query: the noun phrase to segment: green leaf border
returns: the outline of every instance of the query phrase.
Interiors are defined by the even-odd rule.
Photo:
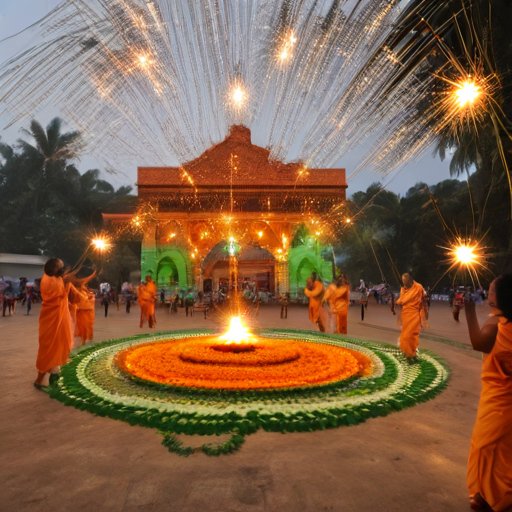
[[[162,410],[155,401],[155,407],[144,407],[122,403],[122,397],[115,402],[96,395],[83,384],[85,376],[79,372],[80,363],[88,356],[93,356],[101,349],[125,343],[146,343],[164,336],[168,339],[213,334],[209,329],[173,331],[152,336],[142,335],[107,341],[83,347],[73,353],[71,362],[62,368],[59,380],[48,388],[48,392],[51,397],[65,404],[97,415],[119,420],[135,425],[158,429],[164,436],[164,443],[170,450],[182,455],[191,454],[187,447],[183,447],[171,434],[208,435],[231,433],[232,437],[227,445],[203,445],[202,451],[208,455],[217,455],[231,452],[239,448],[243,441],[243,436],[254,433],[259,429],[275,432],[304,432],[359,424],[370,418],[382,416],[432,399],[446,387],[449,379],[449,370],[444,362],[429,352],[422,351],[415,370],[417,374],[407,382],[406,388],[374,402],[351,404],[342,407],[318,406],[308,401],[339,394],[371,397],[374,393],[391,388],[400,368],[410,368],[410,364],[394,346],[349,337],[295,330],[261,329],[257,333],[263,335],[292,337],[299,340],[336,344],[343,341],[369,349],[380,358],[384,365],[384,375],[374,379],[348,379],[344,382],[308,388],[242,392],[222,392],[207,390],[173,388],[172,393],[181,393],[186,399],[205,401],[221,398],[227,401],[229,411],[223,414],[202,414],[200,405],[195,412],[183,412]],[[285,404],[282,412],[267,413],[255,410],[246,410],[247,404],[254,400],[275,403],[291,399],[304,399],[304,410],[294,413],[286,412]],[[147,391],[151,386],[146,381],[136,383]],[[245,406],[243,412],[237,410],[241,400]],[[155,386],[160,390],[165,387]]]

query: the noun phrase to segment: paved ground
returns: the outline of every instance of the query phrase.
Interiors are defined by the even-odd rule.
[[[219,458],[209,458],[200,453],[185,459],[167,452],[155,431],[92,415],[63,405],[32,387],[37,346],[37,307],[28,318],[21,309],[15,317],[0,318],[0,356],[4,366],[0,379],[1,420],[0,425],[0,511],[174,511],[178,512],[343,511],[438,511],[455,512],[467,510],[465,474],[470,437],[476,413],[479,391],[480,357],[468,349],[464,315],[461,324],[454,323],[447,304],[435,304],[431,311],[431,329],[420,343],[444,358],[451,365],[452,377],[449,388],[434,400],[384,418],[373,419],[361,425],[311,433],[283,434],[260,432],[249,437],[239,453]],[[395,344],[398,336],[395,320],[386,307],[370,304],[365,324],[358,322],[359,308],[350,308],[349,335]],[[137,308],[129,315],[111,308],[110,316],[105,319],[97,309],[96,341],[138,333]],[[291,307],[288,320],[280,320],[277,307],[262,307],[258,321],[261,326],[311,329],[305,307]],[[213,324],[197,314],[192,320],[181,313],[173,317],[157,310],[158,331]],[[478,312],[483,320],[488,311],[484,306]]]

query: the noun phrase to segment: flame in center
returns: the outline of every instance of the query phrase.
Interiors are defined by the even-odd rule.
[[[249,332],[247,328],[243,326],[240,317],[232,317],[231,320],[229,329],[224,335],[220,336],[220,340],[225,340],[225,344],[229,345],[234,343],[236,344],[247,343],[254,340],[251,340],[252,335]]]

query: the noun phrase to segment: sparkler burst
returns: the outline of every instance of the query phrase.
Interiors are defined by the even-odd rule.
[[[433,73],[424,78],[425,62],[422,58],[411,72],[403,73],[403,58],[413,49],[385,44],[402,24],[416,23],[415,14],[402,11],[403,2],[383,0],[340,1],[295,0],[238,2],[230,0],[202,0],[179,3],[171,0],[66,0],[33,28],[29,44],[20,42],[20,52],[0,66],[0,117],[4,126],[21,123],[46,105],[58,106],[64,118],[82,132],[89,145],[89,152],[106,162],[166,166],[189,161],[223,139],[232,123],[250,126],[258,145],[271,148],[271,159],[304,162],[305,166],[326,168],[336,164],[354,146],[371,138],[372,143],[353,173],[372,167],[385,176],[431,145],[436,135],[435,113],[425,116],[415,108],[435,80]]]
[[[453,251],[454,255],[454,259],[459,263],[466,266],[472,265],[478,261],[478,256],[475,252],[475,247],[470,247],[466,245],[459,245],[461,246],[454,247]]]
[[[106,235],[102,235],[92,239],[91,244],[94,250],[100,253],[105,253],[109,251],[112,247],[112,244],[110,238],[109,239]]]
[[[472,105],[481,93],[480,87],[473,82],[466,81],[461,84],[457,86],[455,93],[456,94],[458,103],[460,107],[464,107],[468,105]]]
[[[455,270],[454,282],[461,276],[464,281],[467,275],[474,285],[476,284],[480,285],[480,278],[483,273],[493,274],[487,264],[487,260],[490,255],[486,253],[487,248],[483,244],[483,240],[469,237],[455,236],[453,240],[448,247],[443,247],[447,252],[446,254],[449,267],[443,276],[449,272]]]

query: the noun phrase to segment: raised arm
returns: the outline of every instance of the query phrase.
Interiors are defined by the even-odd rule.
[[[489,354],[493,348],[497,336],[499,319],[496,317],[491,317],[483,326],[481,330],[480,328],[474,302],[470,301],[465,303],[465,314],[471,343],[474,350]]]

